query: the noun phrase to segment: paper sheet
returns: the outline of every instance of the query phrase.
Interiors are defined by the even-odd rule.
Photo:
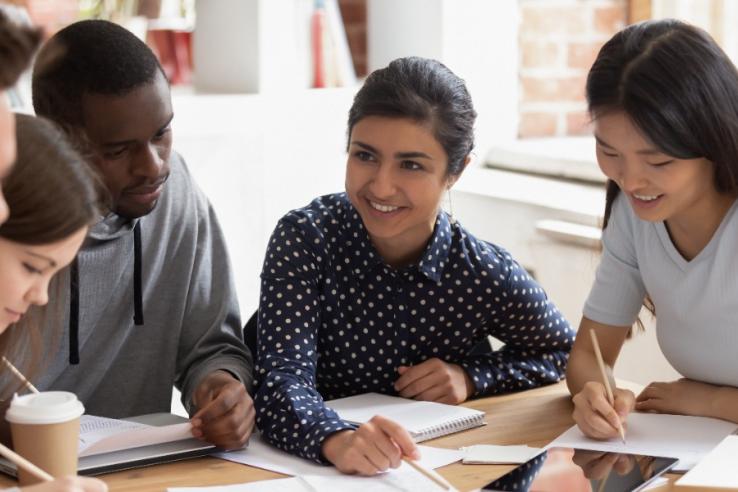
[[[78,449],[79,457],[88,456],[132,448],[152,445],[192,438],[190,422],[164,426],[153,426],[127,421],[87,415],[83,415],[80,424],[80,432]]]
[[[328,476],[302,476],[301,478],[310,486],[310,490],[316,492],[320,491],[363,492],[369,490],[373,492],[426,492],[443,490],[437,484],[410,467],[402,468],[371,477],[365,477],[352,475]]]
[[[259,435],[254,433],[250,439],[247,449],[228,452],[217,453],[212,456],[227,460],[289,475],[342,476],[340,472],[331,466],[320,465],[302,458],[291,455],[269,444]],[[418,446],[422,459],[418,461],[424,467],[434,469],[460,460],[464,453],[458,450],[437,448],[422,445]],[[412,467],[403,463],[397,470],[401,470]]]
[[[410,467],[396,470],[370,477],[365,477],[353,475],[311,475],[282,479],[268,480],[224,486],[198,487],[186,487],[168,488],[167,492],[312,492],[335,491],[347,492],[371,490],[373,492],[425,492],[441,490],[436,484]]]
[[[736,461],[738,458],[738,436],[730,436],[726,438],[690,471],[676,482],[679,486],[709,487],[738,489],[738,470],[736,467]]]
[[[565,432],[545,448],[560,446],[605,451],[680,458],[673,470],[689,470],[701,459],[705,456],[727,436],[738,428],[735,423],[710,418],[648,413],[632,413],[627,417],[626,445],[618,438],[607,441],[599,441],[587,437],[575,426]]]
[[[530,447],[525,445],[511,445],[507,446],[497,445],[476,445],[459,448],[464,453],[463,464],[523,464],[542,452],[542,449]]]
[[[298,478],[293,477],[283,479],[265,480],[241,484],[222,486],[184,487],[171,487],[167,488],[167,492],[312,492],[304,481]]]

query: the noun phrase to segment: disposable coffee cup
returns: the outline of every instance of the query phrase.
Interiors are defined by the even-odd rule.
[[[6,414],[6,419],[10,424],[13,443],[16,452],[54,477],[59,477],[76,474],[77,470],[80,417],[84,412],[84,407],[73,393],[61,391],[51,391],[14,397]],[[18,474],[20,485],[30,485],[42,481],[19,467]]]

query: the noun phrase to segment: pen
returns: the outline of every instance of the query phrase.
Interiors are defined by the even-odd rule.
[[[29,390],[34,393],[39,393],[38,389],[13,365],[5,356],[2,356],[2,361],[6,366],[24,385]]]
[[[609,402],[614,407],[614,397],[605,366],[596,335],[594,329],[590,329],[590,335],[598,365],[600,370]],[[626,443],[624,430],[621,421],[618,424],[618,430],[623,443],[624,444]]]

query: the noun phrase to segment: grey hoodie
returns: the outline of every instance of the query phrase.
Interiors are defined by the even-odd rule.
[[[241,324],[233,281],[223,236],[213,210],[203,193],[194,183],[181,157],[172,152],[171,173],[156,207],[151,213],[137,220],[128,220],[111,213],[93,227],[77,258],[78,289],[74,287],[75,268],[71,268],[57,279],[61,284],[60,294],[50,301],[50,312],[64,312],[64,334],[38,385],[41,390],[68,390],[76,393],[90,414],[116,418],[170,410],[173,383],[182,391],[182,402],[189,411],[192,394],[204,375],[219,369],[229,371],[251,389],[253,368],[252,356],[241,340]],[[135,247],[135,235],[139,235],[140,247]]]

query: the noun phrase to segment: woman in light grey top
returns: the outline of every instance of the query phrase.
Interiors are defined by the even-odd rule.
[[[738,316],[738,205],[738,71],[705,31],[673,19],[643,22],[623,29],[604,45],[588,75],[586,91],[589,109],[594,123],[598,164],[608,179],[602,257],[569,362],[566,379],[575,404],[574,419],[585,434],[600,439],[615,437],[631,410],[714,417],[738,422],[738,334],[734,321]],[[614,406],[608,401],[590,338],[594,329],[606,363],[613,366],[643,303],[657,316],[657,338],[664,355],[685,378],[671,382],[652,382],[638,397],[626,389],[614,389]]]

